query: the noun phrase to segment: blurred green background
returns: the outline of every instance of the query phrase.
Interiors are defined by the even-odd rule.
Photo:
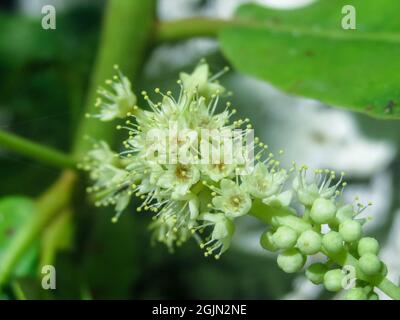
[[[72,219],[71,229],[62,234],[53,261],[57,271],[57,290],[43,291],[37,280],[38,269],[43,258],[42,246],[52,234],[43,236],[24,257],[9,284],[1,294],[4,299],[16,299],[21,289],[28,299],[157,299],[161,298],[214,299],[314,299],[333,297],[319,287],[308,283],[303,276],[285,274],[276,267],[275,258],[259,249],[258,238],[264,227],[250,218],[241,219],[232,248],[218,261],[204,257],[193,240],[171,254],[161,245],[152,246],[147,228],[151,218],[135,212],[133,203],[117,224],[110,223],[113,209],[96,210],[86,199],[83,185],[75,194],[74,212],[65,219]],[[260,137],[273,148],[286,150],[283,161],[288,165],[293,160],[314,167],[326,167],[347,172],[349,185],[345,198],[350,201],[358,194],[365,203],[371,200],[375,204],[365,215],[372,218],[367,229],[383,243],[383,260],[388,264],[390,278],[398,281],[400,272],[400,215],[399,211],[400,161],[397,150],[400,143],[400,127],[396,120],[378,120],[364,115],[330,107],[317,101],[289,96],[266,83],[232,71],[222,79],[223,84],[235,93],[231,100],[241,115],[251,119]],[[0,128],[67,152],[70,147],[85,100],[100,34],[104,1],[61,1],[3,0],[0,5]],[[26,197],[37,197],[58,177],[59,171],[2,149],[0,148],[0,239],[0,255],[15,231],[29,214],[32,203]],[[191,40],[154,46],[149,53],[137,91],[157,87],[173,89],[180,70],[190,71],[200,58],[205,57],[215,73],[228,63],[220,52],[216,40],[197,38]],[[230,17],[238,5],[249,1],[231,0],[159,0],[156,14],[160,20],[167,20],[193,16]],[[53,4],[57,10],[57,29],[45,31],[40,27],[41,7],[45,4]],[[254,1],[265,6],[290,8],[306,5],[312,1],[271,1]]]

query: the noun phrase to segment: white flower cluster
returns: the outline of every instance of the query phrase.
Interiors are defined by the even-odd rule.
[[[116,128],[128,130],[128,138],[123,142],[124,150],[120,153],[113,153],[105,142],[96,143],[83,162],[82,167],[89,172],[94,183],[87,191],[92,194],[97,206],[114,205],[117,213],[112,220],[116,221],[121,213],[128,205],[132,196],[138,197],[143,201],[136,211],[149,211],[155,213],[150,227],[153,231],[153,239],[164,243],[170,248],[183,243],[190,237],[194,237],[205,251],[205,255],[213,255],[217,257],[229,247],[234,230],[233,220],[248,213],[252,205],[252,200],[257,197],[267,203],[274,202],[286,204],[290,201],[290,195],[281,196],[282,187],[287,178],[287,172],[279,167],[279,163],[270,152],[264,157],[268,148],[255,138],[250,151],[258,150],[255,158],[257,163],[251,173],[242,176],[243,163],[236,161],[225,161],[224,148],[228,149],[227,143],[213,136],[207,137],[210,150],[217,149],[218,159],[208,162],[189,161],[173,163],[161,163],[153,156],[159,143],[158,137],[150,133],[155,129],[168,129],[172,121],[177,126],[176,133],[168,136],[167,148],[174,149],[174,153],[180,153],[180,149],[190,150],[192,155],[204,160],[204,150],[183,134],[188,130],[199,132],[205,129],[221,132],[242,128],[243,135],[252,128],[247,119],[230,122],[230,117],[236,112],[228,101],[222,112],[217,112],[218,104],[225,90],[216,80],[226,69],[210,78],[209,66],[203,60],[191,74],[181,73],[178,83],[181,88],[178,100],[169,91],[164,94],[158,89],[154,91],[162,97],[158,103],[152,101],[146,92],[141,92],[149,108],[145,110],[136,106],[136,96],[131,92],[129,80],[120,73],[111,83],[113,91],[108,92],[103,89],[99,92],[108,102],[99,101],[100,114],[92,116],[105,120],[126,117],[125,124]],[[240,148],[241,158],[246,157]]]
[[[351,204],[344,205],[337,200],[346,184],[343,180],[344,172],[338,177],[331,170],[315,170],[311,180],[305,166],[297,168],[295,163],[289,172],[280,167],[280,163],[262,142],[255,138],[250,147],[255,165],[249,167],[249,148],[231,148],[236,145],[244,146],[242,138],[252,129],[248,119],[229,121],[234,112],[229,101],[221,112],[216,112],[225,90],[216,80],[225,70],[210,78],[209,66],[202,61],[191,74],[181,73],[178,83],[181,89],[177,100],[170,91],[164,93],[155,88],[155,93],[161,97],[159,102],[153,102],[145,91],[141,93],[148,105],[148,109],[138,108],[129,80],[118,71],[119,75],[109,82],[111,91],[103,89],[99,92],[103,98],[98,101],[99,114],[93,116],[105,121],[126,117],[125,124],[116,127],[128,130],[128,138],[123,142],[124,150],[119,153],[113,152],[105,142],[97,142],[81,164],[83,169],[89,171],[94,184],[87,190],[93,197],[97,206],[114,205],[116,210],[115,223],[134,195],[142,201],[137,210],[153,212],[153,221],[150,226],[155,240],[166,244],[171,250],[192,237],[196,239],[207,256],[211,255],[217,258],[229,248],[235,229],[234,220],[250,213],[271,225],[262,235],[260,241],[262,247],[271,251],[279,251],[277,262],[279,267],[287,273],[297,272],[303,268],[308,257],[323,252],[328,258],[326,262],[313,264],[306,271],[307,279],[316,284],[323,283],[329,291],[338,291],[342,289],[345,276],[335,263],[348,264],[357,270],[357,286],[349,291],[346,297],[350,299],[376,299],[373,289],[386,275],[386,267],[378,257],[379,244],[374,238],[362,237],[362,226],[366,220],[356,218],[366,207],[359,204],[357,209]],[[234,143],[230,144],[224,139],[220,139],[218,133],[240,129],[242,134],[234,136]],[[195,138],[204,130],[215,130],[199,143]],[[295,172],[293,183],[285,188],[290,172]],[[171,128],[171,122],[175,127],[166,137],[159,133]],[[231,151],[235,156],[228,159],[226,151]],[[292,205],[292,198],[297,198],[297,206]],[[214,157],[208,162],[210,149]],[[184,158],[174,156],[178,154],[186,154]]]

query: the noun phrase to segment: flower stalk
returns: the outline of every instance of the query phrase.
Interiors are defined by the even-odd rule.
[[[311,229],[312,227],[311,223],[303,221],[304,219],[294,215],[283,208],[275,208],[264,204],[258,201],[255,201],[249,214],[268,225],[273,224],[273,220],[279,217],[281,225],[288,225],[297,230],[304,230]],[[368,281],[372,281],[380,290],[393,299],[400,300],[400,287],[395,285],[392,281],[381,275],[380,275],[374,279],[362,273],[358,265],[358,260],[350,253],[346,251],[343,251],[338,254],[332,254],[322,248],[320,252],[337,264],[341,266],[350,265],[356,268],[357,274],[357,278]]]
[[[0,130],[0,145],[10,150],[25,156],[29,157],[38,161],[42,163],[57,167],[63,169],[72,169],[76,168],[76,163],[72,157],[61,152],[51,148],[28,140],[11,133]]]
[[[113,66],[118,64],[121,69],[136,77],[134,80],[137,80],[142,65],[149,45],[153,27],[155,10],[155,0],[142,1],[122,0],[110,0],[107,4],[103,25],[99,48],[92,76],[84,112],[82,114],[91,114],[96,112],[96,102],[98,88],[103,85],[105,80],[111,79],[114,73]],[[73,149],[73,153],[78,157],[83,156],[86,151],[91,148],[91,144],[90,140],[84,139],[88,137],[105,140],[111,142],[115,133],[114,126],[104,123],[100,124],[96,121],[92,121],[83,117],[77,131]]]
[[[164,22],[160,22],[156,23],[154,33],[154,41],[159,42],[166,42],[183,40],[194,37],[210,37],[214,38],[218,36],[218,32],[223,28],[227,26],[231,26],[239,23],[232,20],[228,20],[204,18],[191,18],[189,19],[184,19],[173,21]]]

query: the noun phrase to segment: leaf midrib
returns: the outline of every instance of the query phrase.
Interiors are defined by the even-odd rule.
[[[255,22],[239,20],[231,20],[229,24],[227,19],[226,22],[226,26],[222,28],[222,31],[229,29],[236,28],[256,29],[256,30],[273,32],[292,35],[293,37],[308,36],[328,39],[337,40],[352,41],[356,40],[391,43],[400,44],[400,33],[386,32],[367,32],[355,30],[332,30],[312,28],[307,28],[280,24],[279,26],[270,22]]]
[[[371,41],[389,43],[400,43],[400,32],[371,32],[355,30],[336,30],[314,27],[310,28],[298,26],[291,24],[278,24],[268,21],[253,21],[237,18],[229,20],[223,19],[200,18],[189,18],[164,22],[158,22],[155,27],[153,41],[158,42],[184,40],[194,37],[217,37],[225,30],[240,28],[274,32],[284,34],[290,34],[294,36],[309,36],[335,40],[362,41]]]

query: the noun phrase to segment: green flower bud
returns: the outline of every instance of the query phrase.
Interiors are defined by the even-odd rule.
[[[382,265],[382,264],[380,260],[375,254],[370,253],[366,253],[360,257],[359,262],[359,266],[362,272],[366,274],[367,275],[374,275],[378,274],[381,269]]]
[[[344,222],[345,220],[352,219],[354,214],[354,212],[353,205],[349,204],[339,208],[336,213],[336,218],[339,222],[340,223]]]
[[[278,250],[278,248],[275,244],[273,240],[273,234],[270,230],[266,229],[262,234],[260,238],[260,245],[266,250],[271,251],[273,252]]]
[[[361,238],[358,244],[358,252],[360,256],[361,256],[367,253],[371,253],[377,255],[379,251],[379,244],[377,240],[371,237],[363,237],[365,238]]]
[[[344,273],[339,269],[334,269],[325,273],[323,282],[325,287],[328,291],[335,292],[340,291],[342,288],[342,282],[344,278]]]
[[[313,204],[311,209],[310,216],[313,221],[318,224],[325,224],[330,222],[335,217],[336,207],[334,203],[330,200],[322,198],[317,198],[319,199],[315,200]]]
[[[308,267],[305,273],[306,277],[313,283],[317,285],[322,283],[324,279],[324,276],[327,270],[327,268],[326,264],[320,263],[314,263]]]
[[[338,232],[334,231],[330,231],[330,232],[324,235],[322,239],[322,244],[326,251],[327,249],[328,253],[336,253],[340,252],[343,248],[343,237]]]
[[[360,223],[354,220],[347,219],[339,225],[339,232],[343,238],[346,242],[352,242],[357,240],[361,238],[362,232],[362,227]]]
[[[277,230],[273,235],[272,237],[273,241],[278,248],[282,249],[286,249],[291,248],[295,245],[297,238],[297,233],[291,228],[286,226],[282,226],[277,229]]]
[[[297,246],[298,248],[303,254],[310,255],[317,253],[320,250],[321,246],[321,236],[316,232],[312,230],[308,230],[303,232],[300,236],[297,241]]]
[[[304,266],[306,259],[297,249],[293,248],[285,251],[278,255],[277,262],[278,265],[284,272],[289,273],[293,273],[299,271]]]
[[[348,300],[367,300],[367,295],[363,289],[364,288],[353,288],[346,292],[345,299]]]
[[[316,189],[313,193],[312,190],[303,190],[301,189],[297,191],[299,201],[304,205],[307,206],[312,206],[312,205],[317,198],[318,197],[318,193]]]

